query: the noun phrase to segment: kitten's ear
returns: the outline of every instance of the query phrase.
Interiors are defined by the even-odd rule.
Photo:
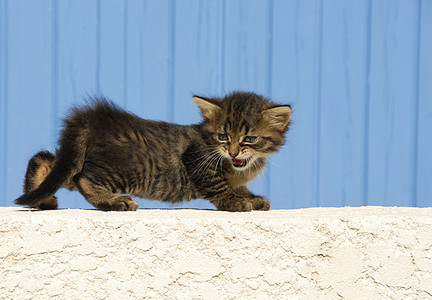
[[[262,112],[262,116],[266,123],[273,127],[274,127],[281,130],[286,130],[289,124],[292,113],[292,108],[288,105],[283,105],[279,106],[276,106],[266,110]]]
[[[197,96],[193,96],[195,97],[193,99],[200,109],[205,120],[213,120],[217,118],[221,110],[221,108],[216,104],[209,99]]]

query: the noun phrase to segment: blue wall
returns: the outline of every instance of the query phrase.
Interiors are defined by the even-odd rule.
[[[251,90],[268,96],[280,103],[292,103],[294,108],[293,123],[286,146],[272,158],[266,173],[250,186],[253,190],[270,198],[274,208],[295,208],[317,206],[374,205],[431,206],[432,178],[432,0],[350,0],[278,0],[258,1],[216,0],[212,1],[172,0],[64,0],[60,1],[0,0],[0,205],[10,205],[21,192],[23,178],[28,160],[35,152],[44,149],[54,150],[61,119],[71,105],[82,102],[82,95],[103,93],[125,108],[145,118],[165,120],[186,124],[197,122],[201,116],[191,100],[192,94],[221,95],[233,90]],[[60,207],[90,207],[77,192],[60,191]],[[195,201],[179,207],[213,207],[205,201]],[[162,203],[142,200],[141,207],[165,207]]]

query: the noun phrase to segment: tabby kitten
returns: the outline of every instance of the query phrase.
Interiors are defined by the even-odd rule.
[[[33,156],[29,162],[24,183],[24,193],[14,203],[41,209],[55,209],[59,206],[54,193],[61,187],[78,191],[94,206],[102,210],[137,210],[138,204],[130,195],[175,203],[200,198],[207,199],[220,210],[235,211],[269,210],[270,204],[268,200],[249,191],[245,185],[263,170],[267,157],[279,149],[284,142],[292,111],[289,105],[277,105],[254,93],[235,92],[222,99],[195,96],[194,100],[201,110],[204,121],[199,124],[186,126],[142,119],[121,109],[103,98],[91,99],[91,105],[74,109],[69,117],[64,120],[64,125],[55,156],[46,150]]]

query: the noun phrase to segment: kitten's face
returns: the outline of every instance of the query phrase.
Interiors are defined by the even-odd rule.
[[[249,129],[246,125],[239,128],[230,128],[231,120],[227,119],[224,124],[228,126],[220,126],[213,134],[213,138],[215,142],[215,147],[222,156],[229,160],[231,160],[233,168],[237,170],[243,170],[253,165],[255,160],[260,157],[264,157],[272,153],[263,151],[266,138],[253,129]]]
[[[261,96],[251,93],[234,93],[222,99],[208,99],[199,97],[195,97],[194,99],[202,111],[204,119],[204,129],[207,134],[207,139],[210,145],[222,156],[231,162],[233,169],[240,171],[246,170],[254,165],[255,161],[260,158],[265,158],[278,150],[285,140],[285,132],[287,131],[291,114],[291,108],[288,106],[277,106]]]

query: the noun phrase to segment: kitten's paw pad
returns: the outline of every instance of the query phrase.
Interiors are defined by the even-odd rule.
[[[136,211],[139,205],[131,196],[116,196],[112,201],[111,207],[107,210],[122,211]]]
[[[58,202],[56,197],[55,196],[51,196],[51,197],[44,199],[43,202],[40,203],[36,206],[33,207],[43,210],[53,210],[58,208]],[[34,206],[30,206],[32,207]]]
[[[265,211],[269,210],[271,205],[270,204],[269,200],[268,200],[263,197],[255,197],[251,199],[250,200],[250,201],[252,204],[254,210],[261,210]]]
[[[243,212],[252,211],[253,207],[251,203],[248,201],[244,199],[236,199],[238,200],[231,201],[227,201],[221,205],[218,209],[226,211],[237,212]]]

